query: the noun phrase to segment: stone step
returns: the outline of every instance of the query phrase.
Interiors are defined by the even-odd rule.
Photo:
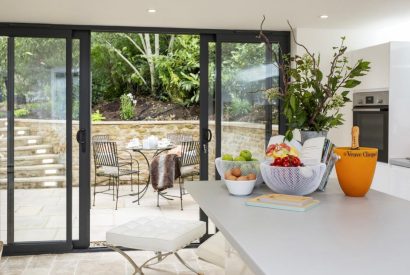
[[[15,135],[27,135],[25,134],[29,133],[30,129],[29,127],[14,127]],[[1,127],[0,129],[0,133],[4,133],[3,134],[7,133],[8,130],[7,127]]]
[[[15,136],[14,139],[15,146],[20,146],[29,145],[40,144],[42,139],[42,137],[40,136],[32,135],[28,135],[26,136]],[[0,144],[5,145],[1,147],[4,147],[7,143],[7,137],[0,137]]]
[[[56,185],[60,182],[65,182],[66,178],[66,176],[47,176],[43,177],[35,177],[21,178],[17,178],[19,177],[14,178],[14,183],[41,183],[44,185]],[[0,184],[6,184],[7,182],[7,178],[1,178],[0,180]]]
[[[34,151],[44,149],[50,149],[54,146],[47,144],[43,144],[39,145],[34,145],[20,146],[14,147],[14,151]],[[6,148],[2,147],[4,148],[0,148],[0,152],[7,152],[7,148]]]
[[[58,170],[66,168],[64,164],[60,164],[56,163],[58,164],[45,164],[37,165],[19,166],[15,166],[14,169],[15,172],[20,171],[30,171],[37,170],[58,169]],[[6,172],[8,168],[4,167],[0,167],[0,172]]]
[[[31,135],[23,135],[25,136],[21,135],[23,136],[15,136],[14,138],[15,142],[17,140],[27,140],[34,139],[38,140],[42,138],[41,136]],[[7,141],[7,137],[0,137],[0,142],[5,142]]]
[[[32,155],[16,155],[14,158],[16,165],[21,166],[37,165],[44,164],[50,164],[57,163],[60,156],[61,155],[55,154],[36,154]],[[4,155],[2,156],[0,152],[0,162],[3,164],[0,164],[2,166],[4,166],[6,161],[7,161],[7,157]]]

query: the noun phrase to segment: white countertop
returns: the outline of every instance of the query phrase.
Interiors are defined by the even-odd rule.
[[[186,188],[204,211],[215,224],[252,270],[257,274],[276,275],[361,275],[410,274],[410,202],[372,190],[363,198],[345,197],[336,181],[331,182],[325,192],[312,194],[322,202],[316,207],[306,212],[294,212],[246,206],[244,200],[270,191],[265,187],[255,190],[250,197],[239,197],[231,196],[223,183],[215,181],[186,183]]]

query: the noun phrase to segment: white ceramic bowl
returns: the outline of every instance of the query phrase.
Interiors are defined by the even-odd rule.
[[[246,174],[252,173],[256,175],[256,186],[259,186],[262,182],[263,184],[263,179],[260,170],[260,163],[258,160],[252,161],[228,161],[222,160],[220,157],[215,159],[215,164],[218,172],[222,179],[223,177],[224,179],[225,172],[233,168],[239,167],[242,171],[243,175],[248,175]]]
[[[322,163],[317,165],[300,167],[286,167],[270,166],[270,161],[261,163],[260,167],[263,179],[267,186],[272,190],[277,193],[292,195],[306,195],[315,192],[319,186],[327,165]]]
[[[228,189],[230,194],[238,196],[243,196],[251,194],[254,188],[256,180],[239,181],[237,180],[224,180],[225,183]]]

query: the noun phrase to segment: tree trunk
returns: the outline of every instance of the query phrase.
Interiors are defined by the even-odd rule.
[[[172,53],[173,49],[173,47],[175,39],[175,35],[173,35],[175,34],[171,35],[168,47],[167,54],[168,55],[170,55]]]
[[[146,58],[149,66],[151,83],[151,95],[155,95],[155,66],[152,49],[151,47],[150,36],[149,34],[144,34],[146,49]]]

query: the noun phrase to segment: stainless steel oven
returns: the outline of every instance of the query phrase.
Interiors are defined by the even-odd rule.
[[[360,127],[360,146],[367,147],[375,147],[379,149],[378,157],[378,161],[388,163],[388,133],[389,125],[388,116],[389,110],[388,91],[376,91],[374,92],[362,92],[353,94],[353,124]]]

